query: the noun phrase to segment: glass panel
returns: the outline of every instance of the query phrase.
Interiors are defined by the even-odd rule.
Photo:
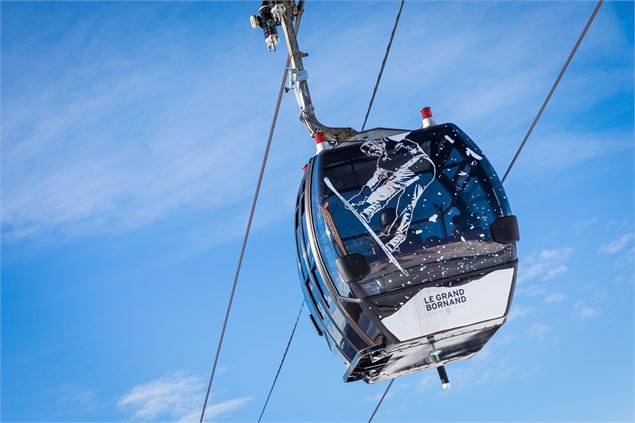
[[[307,224],[307,220],[306,215],[303,214],[302,222],[301,222],[303,230],[303,240],[302,240],[304,247],[308,266],[311,268],[315,265],[315,262],[308,236]]]
[[[326,243],[329,247],[324,258],[324,263],[340,295],[345,296],[351,296],[352,294],[349,285],[339,277],[332,277],[339,275],[334,257],[339,257],[342,255],[341,251],[345,248],[340,237],[337,229],[328,210],[328,202],[323,205],[314,205],[313,208],[315,228],[315,233],[317,241],[320,246]],[[339,251],[338,255],[334,256],[335,250]]]
[[[302,232],[303,228],[302,226],[298,226],[296,230],[296,249],[298,265],[298,269],[301,276],[301,280],[307,280],[308,274],[306,267],[306,257],[304,249],[304,245],[302,240],[303,236]]]
[[[465,134],[452,124],[446,124],[396,137],[372,140],[328,151],[318,156],[313,176],[312,203],[316,234],[326,266],[341,295],[351,295],[349,286],[337,265],[337,258],[356,253],[364,256],[371,271],[365,276],[361,274],[359,282],[366,295],[373,295],[425,282],[468,272],[515,260],[515,251],[507,245],[494,242],[489,227],[496,219],[511,214],[501,183],[484,155]]]
[[[327,314],[320,303],[315,297],[315,292],[312,288],[310,283],[307,285],[313,297],[317,303],[318,311],[321,314],[320,319],[325,331],[332,339],[341,351],[351,360],[357,352],[357,350],[353,348],[350,342],[343,335],[338,328]]]
[[[342,301],[342,304],[347,313],[368,336],[371,340],[375,341],[382,333],[377,327],[370,319],[368,313],[364,312],[359,304],[346,301]]]
[[[317,289],[313,289],[312,285],[309,287],[312,291],[313,295],[319,295],[316,291],[320,291],[323,295],[324,301],[328,309],[328,315],[324,315],[323,323],[326,325],[331,324],[338,328],[340,332],[344,334],[348,344],[352,344],[356,348],[360,350],[367,347],[368,345],[359,335],[346,319],[344,315],[337,306],[336,302],[332,301],[324,285],[324,282],[315,268],[313,268],[312,272]],[[337,335],[334,334],[334,338],[338,340]],[[317,297],[315,297],[315,301],[319,301]],[[341,350],[346,350],[343,346]]]
[[[324,320],[327,315],[321,303],[318,299],[310,281],[307,281],[305,285],[306,285],[307,291],[309,293],[310,299],[313,305],[317,312],[317,315],[324,324]]]
[[[326,287],[324,286],[324,282],[321,277],[318,276],[318,273],[315,267],[312,269],[313,279],[315,280],[317,288],[319,291],[323,300],[328,308],[331,308],[331,298]]]
[[[330,350],[334,352],[340,359],[343,362],[347,365],[348,365],[354,356],[354,354],[348,358],[347,358],[339,347],[332,338],[330,334],[327,331],[324,336],[324,337],[327,341]],[[351,354],[352,350],[351,352],[349,349],[348,354]]]

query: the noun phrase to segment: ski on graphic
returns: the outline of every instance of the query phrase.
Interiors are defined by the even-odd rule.
[[[391,263],[399,269],[405,276],[409,276],[409,273],[404,269],[401,266],[386,246],[379,238],[372,229],[349,202],[337,191],[331,182],[328,177],[324,177],[324,182],[329,188],[344,204],[348,210],[352,212],[373,238],[377,242],[380,247],[385,253]]]

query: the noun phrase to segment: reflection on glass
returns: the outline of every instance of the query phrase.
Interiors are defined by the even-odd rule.
[[[312,177],[313,213],[317,239],[326,266],[341,296],[352,296],[350,282],[336,264],[336,259],[355,254],[362,255],[370,270],[356,281],[366,295],[373,295],[474,271],[515,260],[514,246],[494,242],[489,227],[496,219],[511,214],[501,185],[490,164],[473,142],[453,124],[438,125],[434,130],[411,133],[400,139],[386,138],[342,147],[319,156]]]

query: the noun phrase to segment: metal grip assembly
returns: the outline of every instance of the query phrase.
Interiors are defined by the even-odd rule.
[[[261,6],[259,9],[259,15],[254,15],[250,16],[250,23],[253,29],[261,28],[263,31],[266,45],[268,50],[272,52],[276,50],[276,46],[279,41],[279,37],[276,26],[279,25],[274,18],[271,9],[270,1],[263,1]]]
[[[316,117],[308,86],[308,74],[304,67],[302,59],[308,55],[300,50],[298,43],[296,31],[293,25],[294,19],[297,19],[302,12],[303,0],[301,0],[298,7],[293,0],[263,0],[258,15],[249,16],[251,25],[255,29],[262,28],[265,38],[265,43],[269,51],[275,51],[279,40],[277,25],[282,27],[290,58],[289,78],[290,84],[289,90],[293,90],[301,111],[300,119],[309,131],[310,136],[315,137],[318,133],[324,138],[323,147],[341,142],[353,136],[358,132],[353,129],[345,127],[331,127],[323,125]]]

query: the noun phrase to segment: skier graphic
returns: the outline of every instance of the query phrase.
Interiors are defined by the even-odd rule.
[[[361,151],[368,156],[377,157],[377,167],[372,177],[349,202],[356,210],[365,223],[369,223],[375,214],[386,206],[393,198],[397,196],[396,214],[391,224],[387,225],[383,235],[392,236],[385,245],[389,252],[398,252],[400,246],[406,239],[413,216],[414,209],[424,191],[434,179],[436,172],[433,162],[418,144],[406,138],[397,142],[387,138],[366,141],[361,147]],[[421,166],[423,161],[427,161],[432,167],[433,172],[431,180],[421,182],[421,176],[416,174],[413,169]],[[392,151],[388,155],[387,143],[395,143]]]

